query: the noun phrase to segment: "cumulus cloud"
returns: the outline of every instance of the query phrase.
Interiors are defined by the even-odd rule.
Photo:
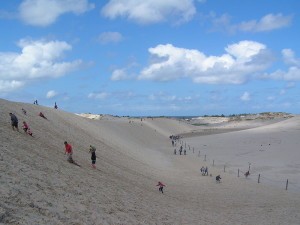
[[[30,25],[37,26],[47,26],[55,22],[59,16],[65,13],[73,13],[77,15],[81,14],[94,8],[94,4],[90,4],[87,0],[50,0],[52,1],[46,0],[24,0],[19,7],[19,11],[21,20]]]
[[[261,19],[257,20],[244,21],[240,23],[234,24],[231,21],[231,16],[227,14],[224,14],[218,17],[215,13],[211,13],[208,17],[211,18],[211,19],[213,26],[211,30],[214,31],[221,31],[232,34],[238,32],[238,31],[247,32],[265,32],[283,28],[287,27],[291,24],[293,16],[289,15],[286,16],[280,13],[276,14],[268,14],[262,17]]]
[[[82,65],[82,61],[80,60],[69,62],[60,61],[65,51],[70,51],[73,47],[66,42],[56,41],[50,41],[38,40],[36,41],[23,39],[18,42],[18,46],[21,48],[21,52],[0,52],[0,90],[11,88],[11,89],[15,89],[25,85],[29,81],[44,78],[55,78],[63,76],[72,71],[76,70]]]
[[[244,92],[242,96],[239,98],[243,101],[247,101],[251,100],[250,94],[248,92]]]
[[[121,0],[110,0],[101,10],[102,15],[108,18],[113,19],[120,17],[124,17],[130,20],[140,24],[150,24],[168,21],[175,21],[175,23],[182,23],[190,20],[194,15],[196,11],[193,0],[174,0],[170,1],[154,0],[129,0],[125,1]]]
[[[57,91],[51,90],[47,92],[46,97],[46,98],[50,99],[54,97],[59,93],[55,92]]]
[[[113,43],[117,43],[122,41],[123,37],[121,36],[123,35],[118,32],[104,32],[99,35],[98,39],[101,44]]]
[[[219,84],[219,83],[240,84],[246,82],[252,74],[266,69],[270,64],[272,60],[266,46],[260,43],[251,41],[242,41],[236,44],[228,45],[225,49],[226,53],[219,56],[208,56],[198,50],[179,48],[172,45],[171,44],[161,45],[149,49],[151,57],[155,58],[150,65],[141,71],[138,77],[139,80],[169,81],[181,78],[190,78],[196,83]]]

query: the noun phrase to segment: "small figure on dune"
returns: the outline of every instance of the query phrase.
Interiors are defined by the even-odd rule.
[[[163,192],[163,188],[165,185],[161,182],[159,181],[157,185],[155,186],[159,186],[159,190],[162,194]]]
[[[246,178],[250,175],[250,172],[248,171],[244,174]]]
[[[41,112],[40,111],[39,116],[45,119],[47,119],[43,113]]]
[[[71,163],[72,163],[74,162],[72,157],[73,153],[72,147],[71,145],[67,143],[67,141],[64,142],[65,148],[65,154],[67,154],[67,161]]]
[[[35,105],[38,105],[38,101],[36,99],[34,102]]]
[[[56,101],[54,107],[56,109],[58,109],[58,107],[56,103]]]
[[[11,117],[11,121],[12,129],[15,130],[15,127],[17,131],[19,131],[18,126],[18,118],[13,113],[9,113],[10,117]]]
[[[201,173],[204,173],[205,169],[203,166],[202,166],[200,170]]]
[[[92,166],[95,170],[96,168],[95,164],[96,162],[96,152],[95,154],[96,148],[94,146],[90,145],[89,151],[91,154]]]
[[[31,137],[33,135],[28,125],[24,120],[23,122],[23,126],[22,127],[25,133],[29,134]]]
[[[219,183],[221,182],[221,178],[219,174],[217,177],[216,175],[216,182]]]
[[[23,108],[22,107],[22,111],[24,115],[27,115],[27,113],[25,109]]]
[[[174,155],[178,154],[177,153],[175,148],[174,151]]]

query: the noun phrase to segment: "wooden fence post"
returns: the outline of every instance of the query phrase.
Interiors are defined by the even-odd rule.
[[[213,161],[213,167],[214,165],[214,159]]]
[[[258,179],[258,183],[260,183],[260,175],[259,173]]]
[[[288,180],[287,178],[286,185],[286,191],[288,188]]]

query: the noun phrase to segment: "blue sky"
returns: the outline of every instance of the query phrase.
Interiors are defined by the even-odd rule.
[[[0,0],[0,98],[16,101],[32,103],[36,98],[41,105],[52,107],[56,101],[59,108],[70,112],[81,113],[85,112],[126,116],[162,116],[229,114],[267,112],[279,112],[300,113],[300,47],[299,40],[300,16],[300,1],[295,0],[161,0],[24,0]]]

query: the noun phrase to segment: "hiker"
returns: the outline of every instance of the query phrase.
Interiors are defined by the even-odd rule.
[[[64,142],[65,148],[65,154],[67,154],[67,161],[71,163],[72,163],[74,162],[72,158],[73,150],[72,152],[72,147],[71,145],[67,143],[67,141]]]
[[[159,186],[159,190],[162,194],[163,192],[163,188],[165,185],[159,181],[157,185],[155,186]]]
[[[186,155],[186,149],[184,149],[184,155]]]
[[[244,174],[246,178],[250,175],[250,172],[248,171]]]
[[[19,131],[18,126],[18,119],[13,113],[9,113],[10,117],[11,117],[11,121],[12,129],[15,130],[14,128],[18,129],[16,130]]]
[[[58,107],[56,103],[56,101],[54,107],[56,109],[58,109]]]
[[[94,146],[90,145],[89,151],[91,154],[92,166],[95,170],[96,168],[95,164],[96,162],[96,153],[95,155],[96,148]]]
[[[39,116],[45,119],[47,119],[43,113],[41,112],[40,111]]]
[[[28,115],[27,114],[26,110],[22,108],[22,111],[24,115]]]
[[[219,183],[221,182],[221,178],[219,174],[217,177],[216,175],[216,182]]]

